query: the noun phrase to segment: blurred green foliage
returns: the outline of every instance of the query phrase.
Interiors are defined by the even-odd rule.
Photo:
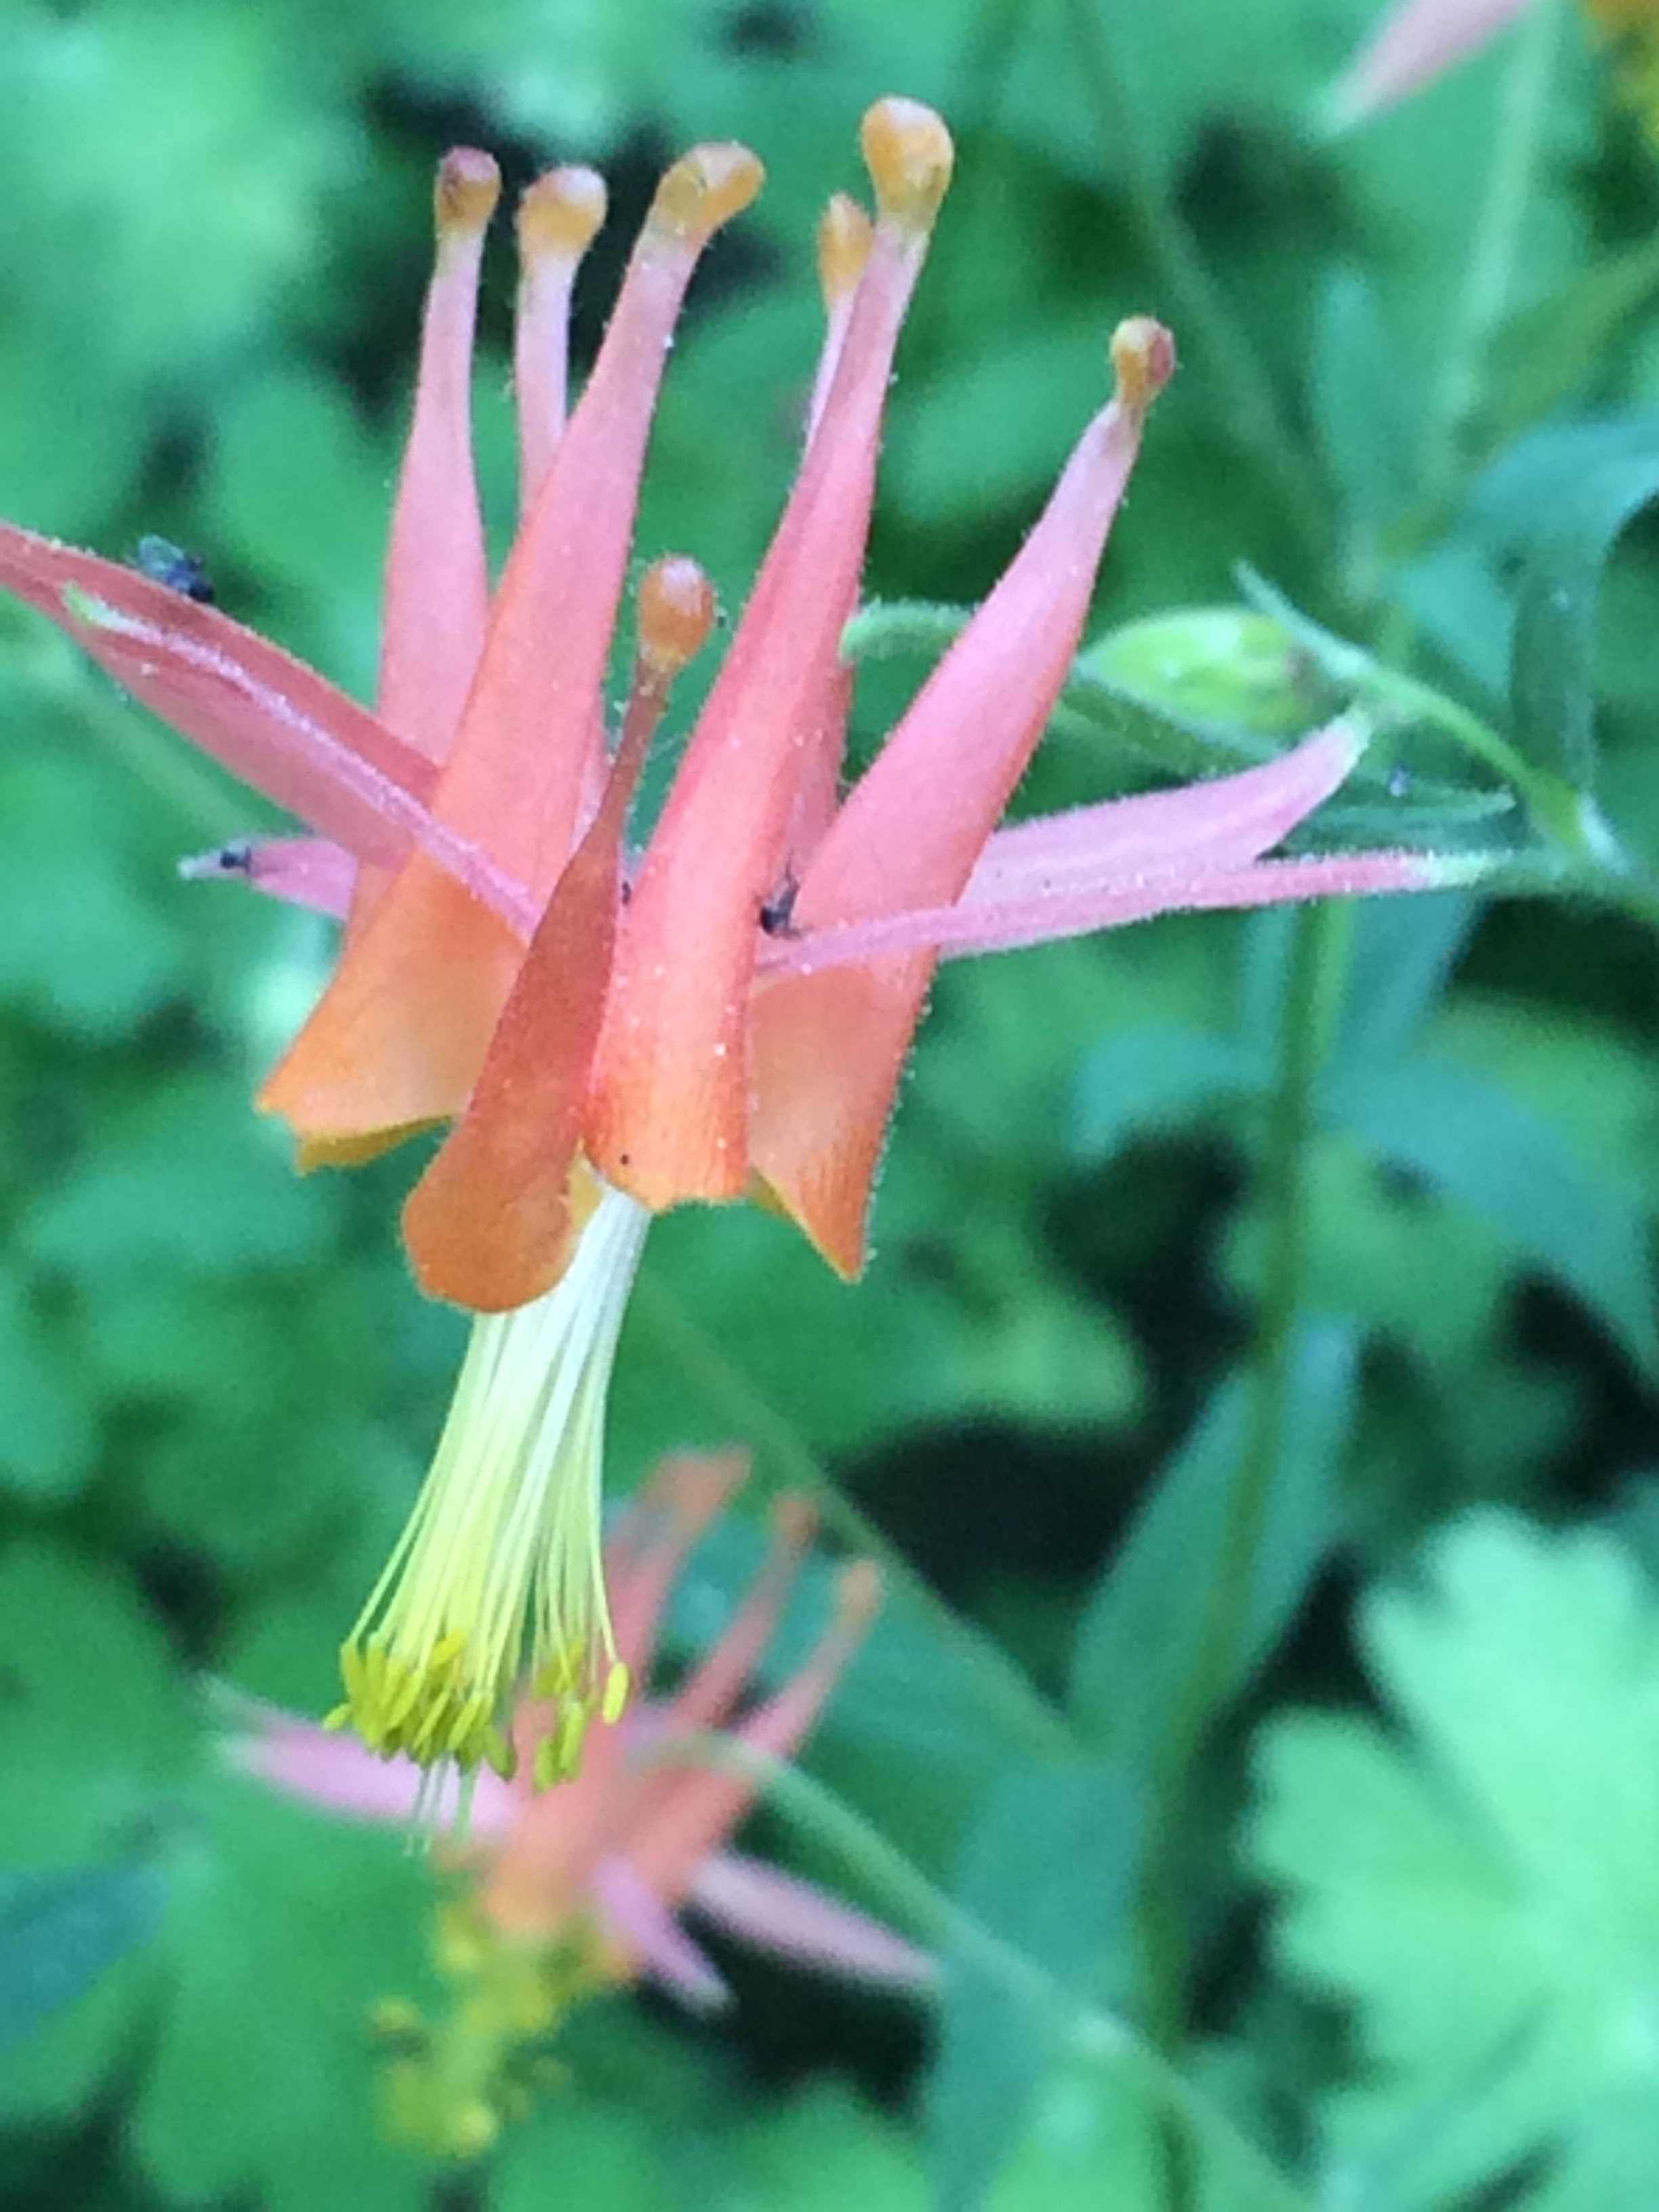
[[[326,927],[174,874],[179,853],[255,825],[252,808],[36,623],[0,608],[0,2160],[18,2207],[717,2206],[921,2208],[1600,2207],[1648,2202],[1659,2141],[1659,1805],[1653,1219],[1659,1196],[1656,648],[1659,168],[1575,15],[1552,4],[1418,102],[1334,144],[1308,119],[1374,9],[1358,0],[502,0],[0,3],[0,513],[124,558],[153,529],[202,553],[226,604],[362,693],[373,681],[380,549],[424,276],[430,164],[457,140],[495,147],[514,185],[556,157],[605,167],[619,211],[579,301],[590,353],[629,224],[665,154],[693,137],[745,137],[769,163],[769,190],[700,277],[659,422],[640,545],[694,550],[738,605],[787,483],[817,337],[810,227],[830,190],[856,185],[855,118],[884,90],[932,100],[958,131],[959,175],[900,361],[869,590],[884,601],[966,603],[988,588],[1102,388],[1110,323],[1146,308],[1176,325],[1187,366],[1159,412],[1109,562],[1095,644],[1020,801],[1046,807],[1259,752],[1359,681],[1232,604],[1243,559],[1332,633],[1502,729],[1522,763],[1513,788],[1422,714],[1399,717],[1347,804],[1354,837],[1508,842],[1591,828],[1531,901],[1441,896],[1312,917],[1188,918],[945,973],[891,1143],[869,1279],[849,1291],[770,1218],[688,1213],[656,1231],[613,1394],[612,1476],[626,1490],[665,1447],[744,1437],[761,1454],[757,1498],[820,1461],[957,1612],[957,1627],[901,1588],[816,1741],[814,1769],[956,1903],[938,2017],[732,1960],[738,2007],[714,2026],[618,1998],[574,2023],[564,2084],[483,2168],[440,2177],[381,2139],[370,2005],[428,1985],[429,1871],[398,1843],[279,1804],[213,1759],[204,1679],[315,1711],[331,1702],[335,1650],[409,1503],[448,1394],[461,1323],[415,1296],[394,1241],[408,1161],[301,1182],[247,1096],[326,972]],[[494,264],[477,383],[481,464],[496,544],[511,530],[507,274]],[[756,1519],[717,1530],[678,1598],[683,1643],[706,1642],[755,1557]],[[882,1867],[769,1814],[760,1840],[878,1911],[901,1910]],[[915,623],[864,668],[857,741],[867,748],[937,647]],[[824,1599],[818,1576],[779,1641],[784,1665]],[[1201,625],[1133,629],[1137,618],[1199,605]]]

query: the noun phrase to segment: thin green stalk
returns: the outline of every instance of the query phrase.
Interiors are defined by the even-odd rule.
[[[1521,254],[1522,225],[1536,182],[1561,21],[1558,0],[1538,0],[1517,28],[1515,54],[1504,84],[1498,130],[1467,263],[1461,272],[1449,337],[1431,402],[1425,453],[1424,491],[1431,503],[1446,499],[1461,469],[1468,432],[1479,403],[1481,377],[1492,343],[1504,316]]]
[[[771,1461],[786,1479],[813,1497],[826,1525],[855,1550],[874,1559],[891,1588],[902,1590],[981,1685],[986,1705],[1015,1740],[1040,1759],[1076,1759],[1084,1749],[1065,1716],[1049,1704],[994,1641],[984,1636],[946,1602],[839,1486],[797,1431],[717,1345],[647,1273],[635,1291],[634,1306],[668,1353],[744,1439]]]
[[[725,1767],[753,1784],[775,1811],[840,1860],[878,1907],[932,1950],[947,1954],[999,1985],[1014,2004],[1060,2023],[1073,2056],[1103,2067],[1121,2067],[1132,2072],[1154,2112],[1179,2124],[1191,2146],[1224,2157],[1260,2191],[1259,2203],[1279,2212],[1311,2212],[1306,2197],[1255,2144],[1159,2051],[1145,2040],[1127,2021],[1079,1996],[947,1895],[860,1814],[809,1774],[730,1736],[703,1731],[672,1740],[652,1750],[652,1759]]]
[[[1269,1243],[1256,1350],[1255,1390],[1251,1423],[1226,1501],[1220,1568],[1209,1590],[1192,1662],[1163,1750],[1157,1779],[1141,1936],[1151,2014],[1164,2046],[1178,2048],[1188,2011],[1188,1948],[1181,1892],[1182,1844],[1193,1801],[1193,1780],[1209,1733],[1230,1699],[1245,1656],[1273,1485],[1286,1446],[1306,1258],[1307,1162],[1313,1128],[1315,1087],[1340,1008],[1353,917],[1347,902],[1300,908],[1293,918],[1278,1079],[1261,1170]]]
[[[1318,566],[1328,556],[1327,502],[1318,477],[1289,432],[1255,348],[1212,276],[1185,222],[1163,188],[1133,100],[1121,81],[1097,0],[1066,0],[1082,87],[1091,106],[1103,153],[1125,178],[1129,204],[1146,251],[1169,294],[1178,343],[1190,343],[1217,383],[1236,441],[1264,468],[1310,562]]]

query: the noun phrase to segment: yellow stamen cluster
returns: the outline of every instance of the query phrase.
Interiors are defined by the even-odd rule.
[[[601,1553],[601,1464],[606,1384],[648,1217],[630,1198],[603,1188],[562,1281],[538,1302],[507,1313],[478,1315],[449,1419],[410,1522],[341,1653],[345,1698],[329,1724],[353,1726],[374,1752],[470,1773],[486,1762],[505,1776],[515,1766],[509,1719],[524,1683],[559,1703],[558,1722],[536,1761],[536,1781],[544,1784],[574,1772],[591,1719],[616,1720],[628,1699],[629,1675],[616,1652],[605,1591]]]
[[[512,1935],[495,1928],[474,1904],[459,1899],[446,1903],[438,1917],[434,1955],[440,1971],[454,1989],[454,2002],[446,2015],[434,2022],[404,2000],[388,2000],[375,2008],[372,2024],[386,2052],[384,2081],[389,2133],[439,2159],[465,2160],[481,2156],[493,2146],[504,2124],[526,2117],[539,2090],[556,2085],[563,2075],[551,2052],[552,2039],[571,2008],[614,1980],[602,1944],[586,1923],[574,1923],[556,1937]]]

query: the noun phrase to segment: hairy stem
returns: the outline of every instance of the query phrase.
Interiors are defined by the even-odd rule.
[[[1348,902],[1298,908],[1293,918],[1277,1081],[1261,1170],[1268,1236],[1267,1265],[1255,1346],[1255,1388],[1252,1416],[1243,1450],[1233,1468],[1226,1503],[1219,1570],[1207,1594],[1192,1662],[1177,1704],[1157,1776],[1141,1929],[1146,1986],[1156,2033],[1166,2048],[1177,2048],[1185,2032],[1191,1962],[1182,1892],[1182,1840],[1194,1809],[1194,1784],[1208,1737],[1232,1698],[1243,1672],[1273,1489],[1286,1449],[1306,1261],[1307,1163],[1313,1126],[1315,1088],[1338,1012],[1353,920]]]

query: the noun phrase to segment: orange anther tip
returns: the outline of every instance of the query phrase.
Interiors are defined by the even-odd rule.
[[[924,231],[931,227],[950,183],[955,151],[949,131],[936,112],[920,102],[894,95],[878,101],[866,112],[861,127],[860,143],[882,215]]]
[[[1120,399],[1125,406],[1139,412],[1148,407],[1169,381],[1177,364],[1174,338],[1167,328],[1150,317],[1133,317],[1121,323],[1112,335],[1110,351]]]
[[[757,195],[765,177],[763,165],[753,153],[739,144],[722,142],[696,146],[673,164],[659,183],[652,208],[651,222],[675,236],[703,239],[748,205]]]
[[[872,1620],[878,1611],[883,1599],[882,1577],[874,1561],[860,1559],[844,1567],[837,1577],[836,1591],[836,1611],[842,1621],[852,1626],[861,1626]]]
[[[819,222],[817,236],[818,268],[826,304],[833,307],[855,289],[869,255],[873,226],[863,208],[848,195],[837,193],[830,199]]]
[[[458,148],[447,154],[439,166],[434,185],[434,217],[439,232],[480,230],[487,224],[499,198],[501,182],[499,168],[491,155],[477,149]]]
[[[546,255],[576,259],[585,252],[606,219],[607,195],[604,180],[594,170],[580,165],[566,165],[544,173],[524,191],[517,212],[517,234],[521,258],[527,261]]]
[[[718,600],[714,586],[700,563],[684,555],[666,555],[653,563],[642,577],[638,593],[638,636],[641,656],[659,674],[675,675],[702,649],[718,616]]]
[[[641,1502],[694,1520],[718,1510],[747,1476],[749,1462],[744,1453],[678,1453],[659,1462],[652,1474],[641,1495]]]
[[[780,1541],[790,1550],[802,1551],[811,1542],[818,1524],[818,1516],[810,1499],[794,1493],[785,1493],[777,1498],[773,1508],[774,1526]]]

